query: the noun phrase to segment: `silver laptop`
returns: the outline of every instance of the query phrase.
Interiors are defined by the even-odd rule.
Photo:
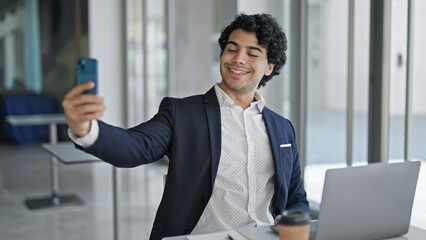
[[[317,230],[311,234],[311,239],[322,240],[360,240],[379,239],[393,237],[403,235],[407,233],[410,225],[410,221],[413,203],[420,167],[420,162],[415,161],[413,162],[391,163],[384,163],[370,164],[366,166],[342,168],[340,169],[330,169],[326,173],[321,205],[317,226],[312,226],[312,230]]]

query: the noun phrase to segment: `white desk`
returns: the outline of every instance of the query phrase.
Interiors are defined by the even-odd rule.
[[[84,152],[77,149],[76,148],[72,142],[60,142],[62,143],[52,144],[42,144],[43,149],[44,149],[53,156],[57,158],[57,160],[63,163],[64,164],[76,164],[96,162],[102,161],[100,159],[90,154]]]
[[[71,204],[82,204],[81,200],[72,196],[62,196],[58,194],[59,188],[58,177],[57,160],[55,156],[51,156],[51,195],[41,198],[30,199],[26,199],[25,202],[26,206],[31,210],[55,207]],[[7,116],[6,121],[10,124],[14,126],[28,126],[45,125],[49,125],[49,140],[50,144],[57,144],[57,124],[66,124],[66,117],[62,114],[34,114],[30,115],[21,115]]]
[[[100,159],[92,155],[86,153],[75,148],[74,143],[66,142],[67,143],[46,144],[42,144],[43,149],[50,153],[50,154],[54,159],[59,161],[66,165],[71,164],[77,164],[97,162],[101,161]],[[56,187],[52,193],[52,197],[39,199],[37,201],[31,200],[38,206],[45,206],[43,207],[52,206],[78,205],[80,205],[84,203],[77,195],[73,194],[66,194],[68,195],[59,194],[59,187]],[[53,175],[57,186],[59,186],[59,181],[56,175]],[[51,200],[53,196],[53,201]]]
[[[237,230],[237,231],[242,233],[244,239],[249,240],[278,240],[279,236],[271,230],[269,226],[264,227],[250,228],[245,228]],[[400,237],[385,239],[388,240],[422,240],[426,239],[426,230],[415,227],[411,225],[409,231],[406,235]],[[229,240],[227,232],[219,232],[217,233],[207,234],[200,238],[201,239]],[[187,236],[177,236],[173,237],[162,238],[164,240],[188,240]]]
[[[62,114],[33,114],[29,115],[16,115],[6,116],[6,121],[12,125],[17,126],[25,126],[44,125],[50,125],[52,128],[52,125],[55,129],[57,124],[66,123],[66,119],[64,115]],[[50,135],[51,139],[54,136]],[[56,135],[54,137],[56,140]]]

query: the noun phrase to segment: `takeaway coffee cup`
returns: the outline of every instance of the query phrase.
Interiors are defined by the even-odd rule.
[[[277,224],[278,229],[280,238],[280,240],[309,240],[310,224],[310,218],[309,214],[303,212],[298,210],[287,210],[283,212],[282,211],[282,215]]]

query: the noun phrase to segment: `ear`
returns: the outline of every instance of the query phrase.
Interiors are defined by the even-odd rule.
[[[265,70],[265,75],[268,76],[272,73],[275,65],[270,63],[268,63],[266,71]]]

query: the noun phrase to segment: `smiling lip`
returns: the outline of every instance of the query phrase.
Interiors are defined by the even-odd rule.
[[[232,73],[239,74],[245,74],[250,72],[251,70],[248,68],[243,67],[239,66],[235,65],[237,64],[228,63],[224,63],[225,67],[229,69]]]
[[[250,71],[244,70],[243,70],[232,68],[228,68],[232,73],[237,74],[245,74],[249,72]]]
[[[228,73],[231,78],[236,79],[241,79],[243,78],[247,75],[248,71],[239,69],[231,68],[228,67]]]
[[[245,69],[229,67],[227,67],[228,71],[228,74],[231,79],[237,80],[241,80],[245,78],[250,71],[249,71]]]
[[[225,61],[224,66],[227,69],[229,77],[236,80],[239,80],[246,77],[252,70],[251,68],[246,67],[231,63]]]

